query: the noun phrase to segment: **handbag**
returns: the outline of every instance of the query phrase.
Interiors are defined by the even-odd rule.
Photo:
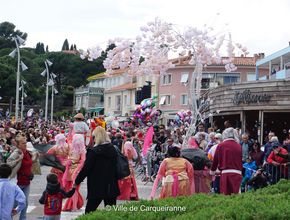
[[[117,153],[117,158],[116,171],[117,179],[119,180],[124,178],[130,175],[130,171],[129,164],[127,157],[122,154],[118,147],[114,145],[114,147]]]

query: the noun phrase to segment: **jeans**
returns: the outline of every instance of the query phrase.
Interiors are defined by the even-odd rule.
[[[26,214],[28,206],[28,200],[30,189],[30,185],[24,186],[19,185],[19,186],[25,195],[26,199],[26,206],[21,212],[19,218],[19,220],[26,220]]]

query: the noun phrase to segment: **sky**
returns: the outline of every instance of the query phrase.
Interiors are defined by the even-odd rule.
[[[201,28],[205,25],[210,26],[221,32],[227,31],[231,32],[233,41],[241,44],[247,47],[250,55],[257,53],[263,53],[269,55],[288,46],[290,39],[290,30],[289,26],[290,16],[290,0],[284,0],[175,0],[64,0],[16,0],[10,1],[4,0],[0,0],[0,22],[8,21],[12,23],[21,31],[28,33],[26,46],[35,47],[38,42],[42,42],[49,47],[49,51],[57,51],[61,50],[64,40],[68,39],[69,44],[76,44],[78,49],[85,49],[92,46],[99,45],[106,45],[107,40],[119,37],[134,38],[140,34],[140,27],[153,20],[157,17],[174,24],[180,28],[188,26]]]

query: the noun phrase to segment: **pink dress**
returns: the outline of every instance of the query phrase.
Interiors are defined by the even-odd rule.
[[[133,157],[135,160],[138,156],[136,151],[131,142],[127,141],[124,145],[124,150],[123,148],[124,154],[128,159],[130,168],[130,175],[121,180],[118,181],[119,188],[120,192],[120,194],[117,198],[117,200],[138,200],[138,193],[133,166]]]
[[[85,160],[85,151],[78,155],[71,155],[67,164],[65,173],[63,178],[65,187],[69,189],[71,189],[76,178],[78,174],[82,168]],[[67,199],[63,208],[63,211],[74,211],[80,209],[84,205],[84,201],[82,196],[79,191],[80,185],[78,185],[74,194],[72,197]]]
[[[171,157],[163,160],[161,164],[156,178],[153,185],[152,191],[150,196],[152,200],[153,199],[160,180],[162,180],[162,187],[160,195],[160,198],[174,197],[179,196],[185,196],[193,194],[195,191],[195,186],[193,181],[192,181],[194,173],[193,168],[190,162],[183,158],[177,158]]]
[[[60,161],[63,166],[67,166],[66,165],[68,159],[69,151],[69,147],[67,144],[63,147],[61,147],[56,145],[51,148],[47,151],[47,154],[51,154],[56,156],[56,158]],[[63,184],[63,173],[61,170],[54,168],[52,168],[51,171],[51,173],[54,173],[58,176],[58,180],[62,188],[66,191],[67,191],[71,189],[67,189]]]

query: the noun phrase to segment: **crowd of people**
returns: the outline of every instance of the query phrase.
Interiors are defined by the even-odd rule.
[[[107,125],[102,117],[85,122],[83,114],[79,113],[74,116],[74,121],[59,122],[49,125],[40,120],[32,119],[22,123],[13,123],[9,120],[2,120],[0,126],[0,195],[8,195],[0,197],[1,206],[0,219],[12,219],[13,215],[19,213],[19,219],[26,219],[30,187],[33,182],[34,175],[41,174],[40,163],[53,167],[47,177],[47,185],[39,201],[44,207],[44,219],[60,219],[61,211],[70,211],[79,210],[84,204],[84,199],[80,192],[81,183],[87,177],[87,194],[86,213],[96,210],[102,201],[107,205],[116,205],[116,200],[139,200],[139,195],[135,177],[140,176],[144,183],[153,182],[152,190],[147,199],[155,199],[157,190],[161,186],[159,198],[187,196],[197,193],[221,193],[226,195],[253,190],[275,183],[281,178],[289,178],[288,163],[290,159],[290,133],[281,144],[273,132],[269,133],[265,142],[262,146],[257,140],[252,140],[247,133],[239,134],[237,129],[233,128],[227,120],[224,125],[224,132],[218,133],[212,128],[205,129],[205,125],[201,123],[197,126],[197,131],[188,141],[187,146],[183,144],[187,128],[182,125],[169,128],[161,124],[144,127],[135,127],[129,124],[114,126]],[[128,159],[129,175],[121,179],[117,179],[118,150]]]

